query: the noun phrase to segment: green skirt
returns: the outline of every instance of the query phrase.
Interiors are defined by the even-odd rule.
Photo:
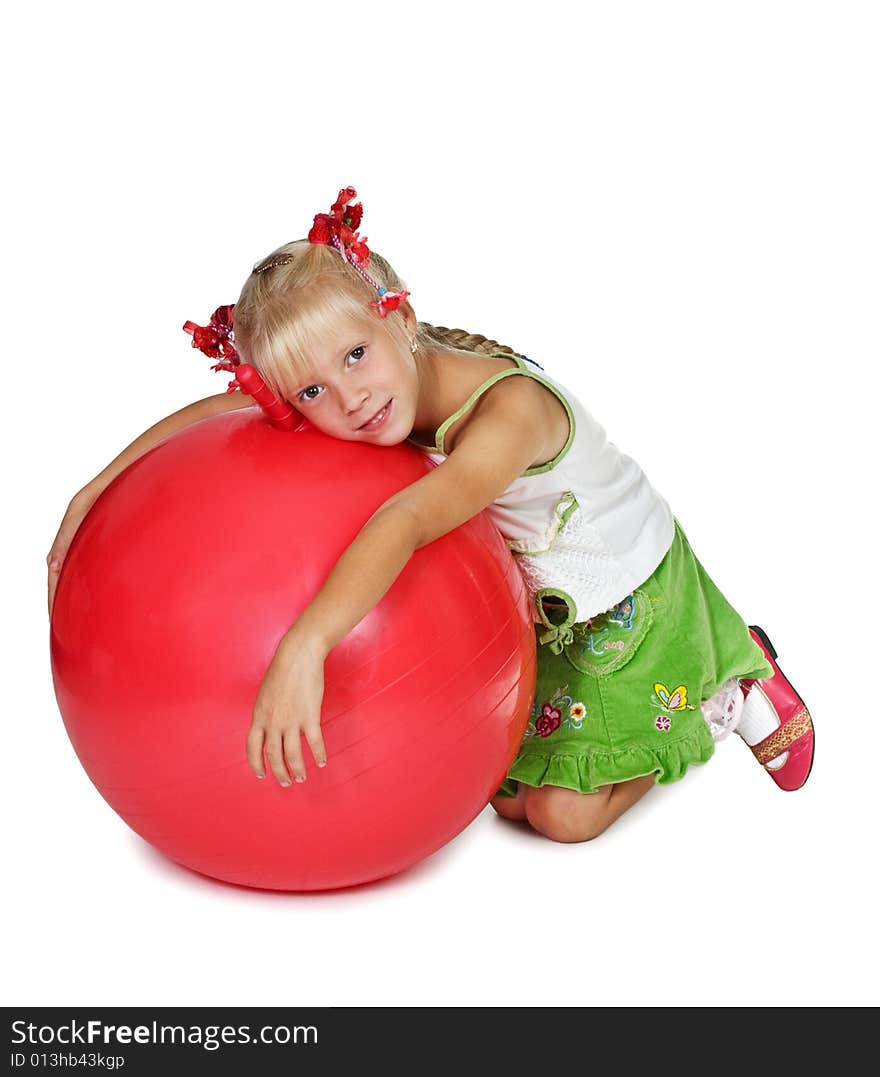
[[[536,693],[524,741],[498,794],[515,796],[518,782],[535,787],[554,785],[589,793],[602,786],[652,774],[656,783],[670,783],[683,777],[689,765],[705,763],[714,753],[714,740],[700,706],[732,678],[771,677],[772,670],[741,617],[724,598],[696,558],[677,520],[672,545],[653,575],[617,606],[585,623],[573,624],[550,645],[539,643]],[[539,641],[546,627],[535,625]]]

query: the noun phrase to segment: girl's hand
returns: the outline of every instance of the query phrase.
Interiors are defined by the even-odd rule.
[[[81,523],[96,499],[97,495],[84,488],[70,502],[47,557],[48,571],[48,612],[51,619],[57,585],[62,566],[73,538]]]
[[[298,783],[306,780],[301,738],[304,733],[316,763],[320,768],[326,764],[326,753],[320,729],[320,718],[324,684],[324,661],[327,653],[313,641],[297,633],[294,626],[282,639],[261,683],[246,744],[248,763],[257,778],[265,777],[263,758],[264,749],[270,768],[280,785],[286,787],[291,784],[290,773]]]

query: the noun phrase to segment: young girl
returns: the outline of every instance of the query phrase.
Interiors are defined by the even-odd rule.
[[[808,711],[775,662],[776,653],[762,629],[748,627],[722,596],[693,554],[681,526],[635,462],[609,443],[601,427],[576,399],[532,361],[492,340],[418,322],[400,277],[358,234],[362,208],[352,187],[343,189],[328,214],[316,214],[308,239],[288,243],[253,268],[234,307],[219,307],[207,328],[186,322],[194,344],[237,375],[229,388],[249,390],[212,397],[178,411],[143,434],[72,500],[49,555],[49,604],[72,535],[101,490],[136,457],[187,423],[257,401],[275,417],[291,410],[329,436],[384,447],[408,441],[439,465],[383,504],[365,524],[307,608],[281,640],[260,686],[245,749],[255,777],[264,779],[267,765],[281,786],[306,780],[303,737],[317,766],[329,765],[320,730],[324,662],[329,652],[385,594],[414,552],[486,508],[520,565],[532,598],[538,656],[537,686],[531,718],[519,752],[492,804],[500,816],[525,822],[554,841],[583,841],[598,835],[655,784],[673,782],[713,754],[715,741],[735,728],[780,788],[794,790],[805,783],[812,763],[813,731]]]

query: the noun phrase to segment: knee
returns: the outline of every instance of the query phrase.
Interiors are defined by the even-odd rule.
[[[582,794],[574,790],[551,786],[546,786],[530,790],[526,800],[526,817],[533,828],[552,840],[564,843],[584,842],[595,838],[607,828],[607,823],[604,819],[604,810],[606,798],[602,793]]]
[[[521,788],[516,797],[498,795],[491,800],[491,805],[498,815],[506,819],[518,821],[526,820],[524,801],[524,795]]]

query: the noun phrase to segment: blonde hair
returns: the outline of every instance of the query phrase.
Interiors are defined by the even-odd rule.
[[[275,394],[288,399],[315,345],[343,319],[381,326],[402,349],[410,347],[401,311],[391,311],[383,321],[369,303],[377,300],[377,294],[334,248],[302,239],[285,244],[258,264],[245,282],[233,313],[235,347],[242,361],[253,365]],[[420,347],[456,353],[481,354],[496,352],[518,355],[514,350],[484,336],[419,321],[416,339]],[[371,250],[368,274],[390,291],[406,291],[406,283],[380,254]],[[258,272],[260,266],[281,256],[292,256],[289,261]]]

